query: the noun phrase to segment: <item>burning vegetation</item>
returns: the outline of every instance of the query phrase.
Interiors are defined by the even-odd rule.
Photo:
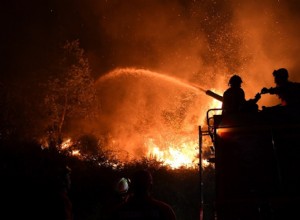
[[[70,99],[54,99],[53,111],[59,120],[53,120],[53,127],[58,129],[49,134],[48,140],[60,150],[83,159],[90,159],[95,160],[99,157],[107,159],[102,162],[114,165],[128,163],[146,158],[156,160],[165,166],[175,169],[183,167],[188,168],[198,168],[199,144],[198,125],[204,122],[205,108],[219,108],[221,103],[210,98],[211,105],[198,107],[202,102],[208,98],[203,91],[193,85],[179,79],[147,70],[130,68],[115,70],[99,78],[94,85],[94,94],[95,100],[90,107],[89,115],[93,114],[93,118],[82,117],[77,124],[72,116],[73,112],[78,112],[82,107]],[[72,128],[68,131],[73,137],[63,139],[62,126],[67,127],[69,122],[85,131],[93,131],[93,134],[87,135],[76,134]],[[75,98],[82,94],[69,94],[73,90],[67,88],[63,94]],[[51,147],[51,143],[46,143],[45,146]],[[83,87],[77,85],[77,89]]]

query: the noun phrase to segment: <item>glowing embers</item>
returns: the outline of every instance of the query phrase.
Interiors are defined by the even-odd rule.
[[[75,156],[80,157],[81,156],[80,151],[81,150],[74,150],[71,152],[72,156]]]
[[[61,145],[61,150],[64,150],[72,146],[73,144],[73,140],[72,142],[71,138],[67,138],[69,139],[64,140]]]

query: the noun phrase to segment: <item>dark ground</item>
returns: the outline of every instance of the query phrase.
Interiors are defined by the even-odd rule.
[[[177,170],[171,170],[150,161],[144,161],[131,164],[121,169],[113,169],[110,167],[102,165],[97,165],[97,161],[83,161],[76,158],[67,156],[46,150],[42,150],[38,144],[25,142],[23,143],[2,142],[0,147],[1,175],[1,198],[2,202],[0,219],[17,219],[21,217],[23,219],[52,219],[53,215],[58,213],[54,195],[57,194],[60,179],[59,178],[62,167],[67,166],[71,168],[71,188],[69,192],[69,197],[73,206],[74,219],[82,220],[106,219],[110,210],[117,202],[117,197],[114,188],[116,181],[122,177],[129,177],[135,170],[145,168],[150,170],[154,179],[153,195],[158,199],[164,201],[172,206],[176,214],[178,220],[199,219],[200,195],[200,187],[199,174],[198,170],[181,169]],[[212,196],[213,182],[211,177],[212,172],[205,172],[205,179],[208,184],[203,185],[206,187],[204,197],[206,201],[211,200]],[[207,210],[211,209],[211,204],[205,206]]]

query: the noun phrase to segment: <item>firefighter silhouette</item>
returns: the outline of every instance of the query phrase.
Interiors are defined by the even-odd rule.
[[[278,96],[281,101],[280,106],[299,107],[300,107],[300,83],[294,82],[292,82],[288,80],[289,76],[288,70],[284,68],[279,68],[281,69],[274,70],[273,73],[274,81],[276,85],[276,87],[266,88],[261,89],[261,94],[269,94],[273,95],[274,94]]]
[[[222,113],[223,115],[234,114],[241,112],[257,112],[258,110],[257,102],[261,97],[259,93],[257,93],[254,99],[251,99],[247,101],[246,102],[244,90],[241,87],[242,81],[241,77],[237,75],[233,75],[230,79],[228,84],[230,87],[224,92],[223,97],[223,103],[222,108],[223,112]]]
[[[117,183],[115,187],[115,191],[117,195],[117,197],[119,202],[124,202],[128,199],[129,193],[129,187],[131,182],[129,178],[123,177],[117,182]]]
[[[171,206],[163,202],[156,199],[151,196],[151,190],[153,183],[152,176],[149,171],[143,170],[138,170],[133,176],[131,180],[131,193],[128,199],[119,205],[113,210],[111,218],[113,220],[142,220],[146,219],[151,220],[175,220],[176,218],[175,214]]]

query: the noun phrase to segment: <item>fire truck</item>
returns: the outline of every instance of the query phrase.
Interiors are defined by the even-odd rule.
[[[300,219],[300,116],[300,112],[295,109],[282,108],[270,108],[254,113],[243,113],[225,116],[220,113],[220,109],[210,109],[207,113],[207,131],[199,127],[199,142],[201,190],[201,204],[200,219],[235,220],[271,220]],[[208,160],[213,163],[214,168],[214,187],[215,191],[214,195],[213,204],[208,204],[203,197],[207,183],[202,181],[203,173],[202,161],[204,161],[202,149],[202,138],[206,135],[211,137],[214,152]],[[207,207],[213,207],[213,215],[207,211]]]

